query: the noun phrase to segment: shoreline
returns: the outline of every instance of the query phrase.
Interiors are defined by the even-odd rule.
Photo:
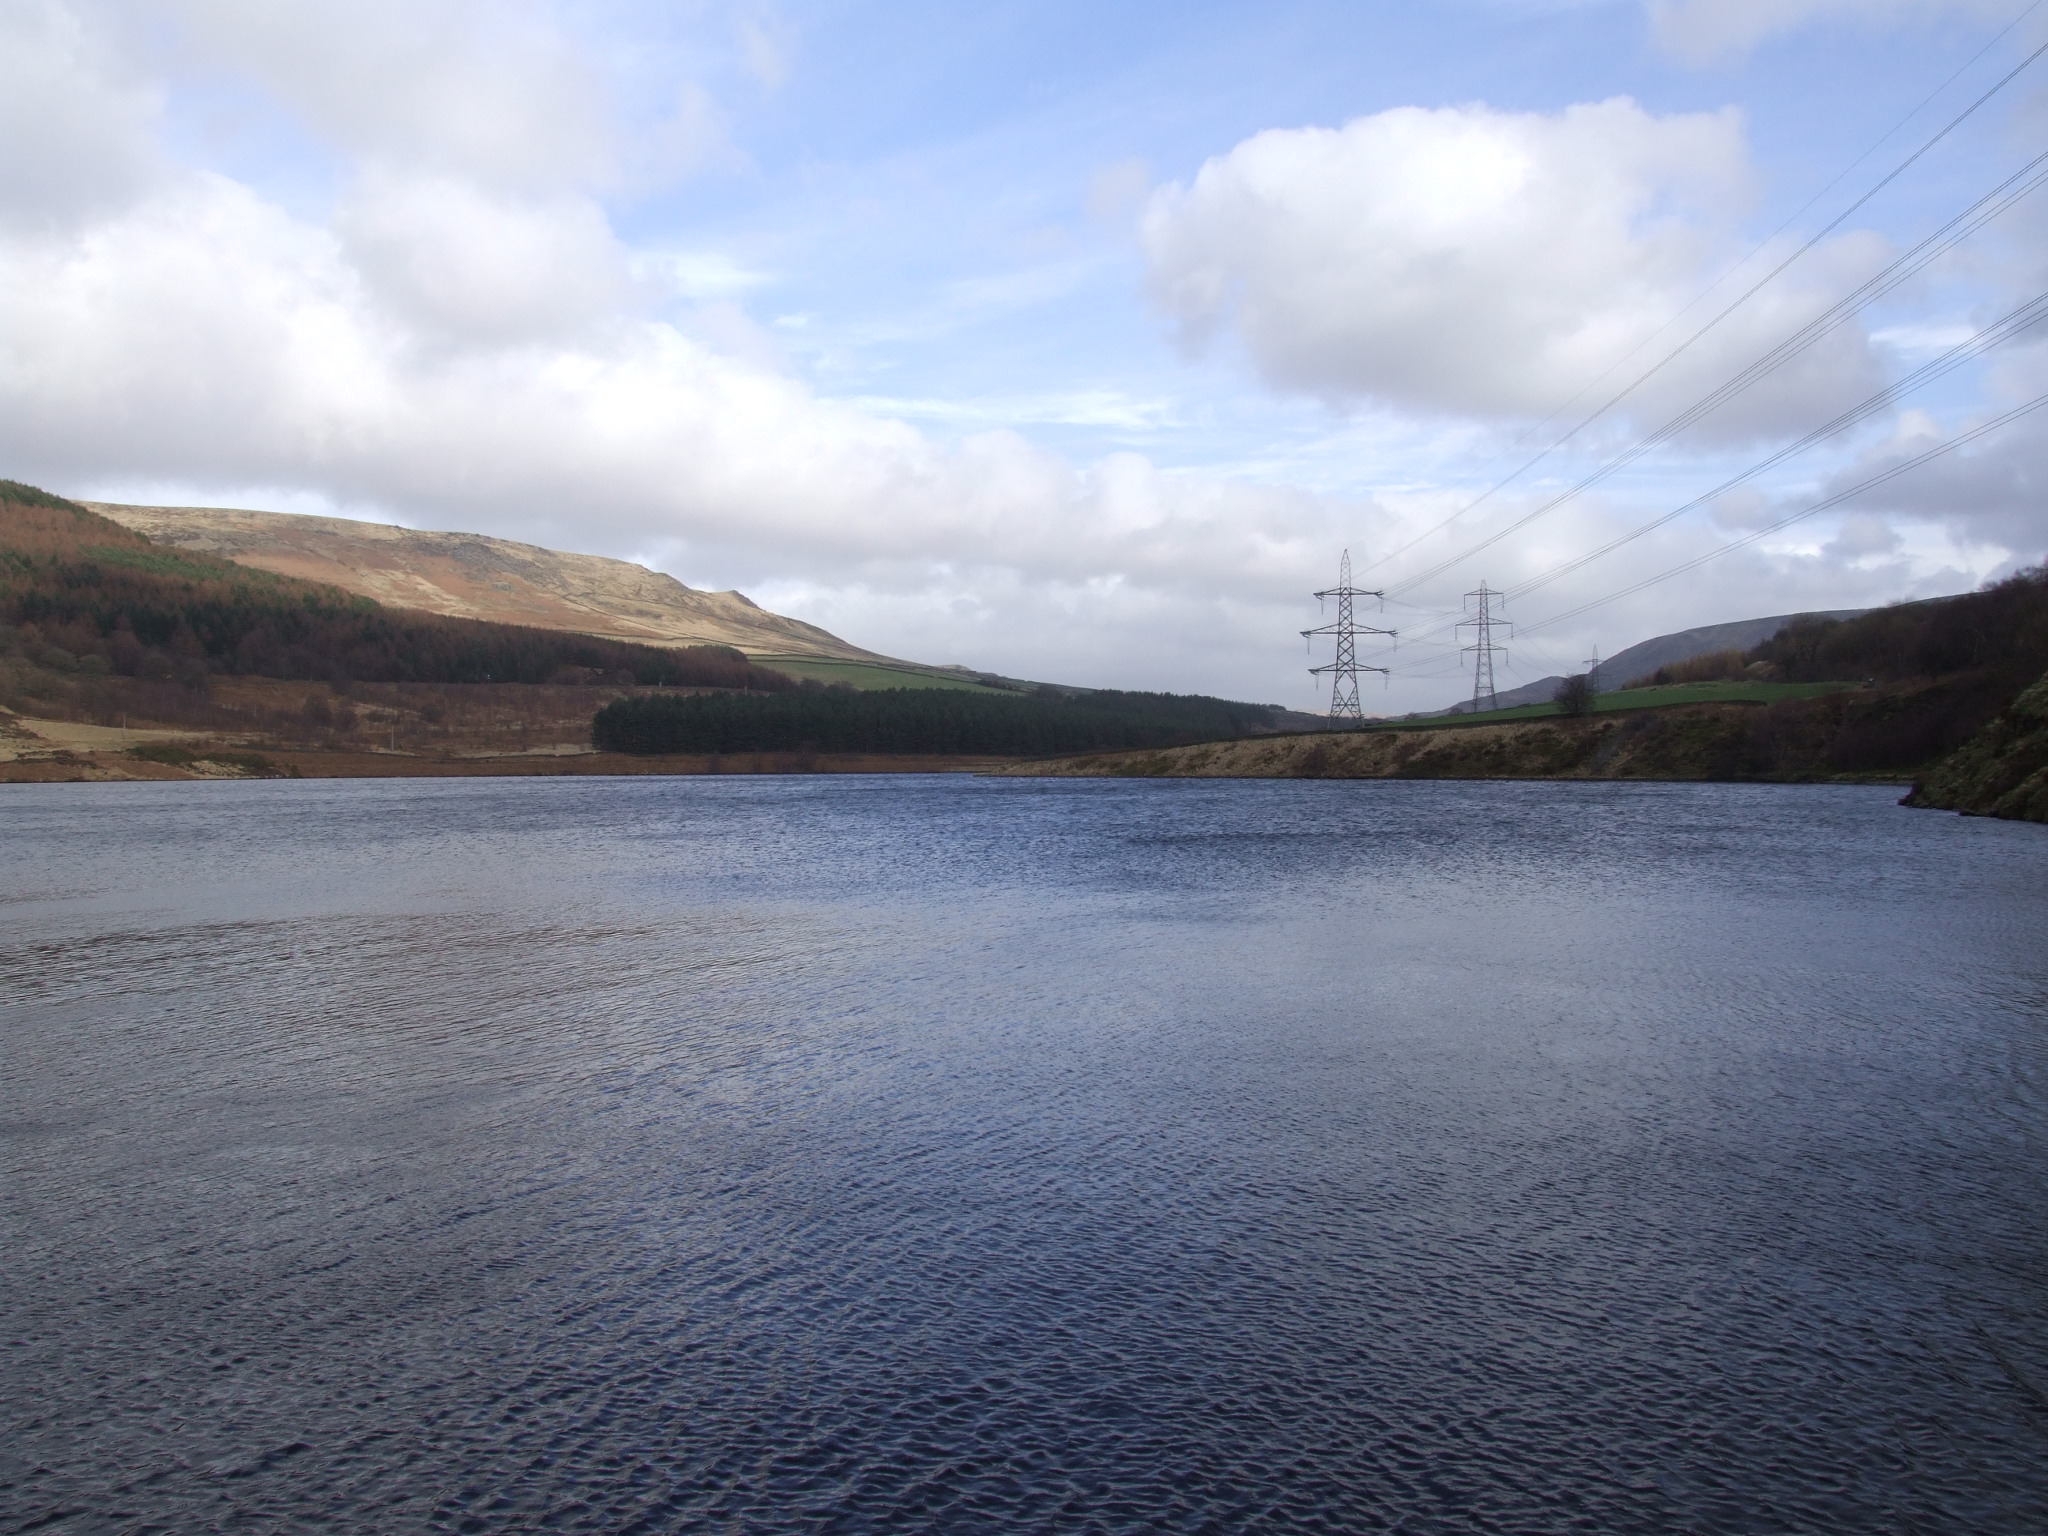
[[[269,771],[250,771],[205,757],[207,746],[194,744],[191,767],[133,758],[123,751],[59,751],[0,762],[0,783],[153,782],[238,779],[442,778],[453,777],[714,777],[766,775],[984,773],[1012,766],[1016,759],[960,756],[931,757],[788,752],[646,757],[589,751],[466,757],[416,756],[402,753],[307,750],[253,746],[215,747],[226,757],[258,756],[270,765]]]
[[[1322,779],[1415,779],[1529,781],[1736,782],[1911,784],[1911,772],[1753,772],[1745,751],[1754,705],[1696,704],[1674,709],[1464,725],[1431,722],[1416,729],[1389,728],[1266,736],[1170,748],[1081,754],[1023,761],[989,771],[1003,777]]]

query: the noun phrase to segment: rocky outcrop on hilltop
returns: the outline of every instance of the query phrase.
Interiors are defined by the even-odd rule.
[[[1965,814],[2048,822],[2048,675],[2017,695],[2007,710],[1929,772],[1901,802],[1909,806],[1955,810]]]

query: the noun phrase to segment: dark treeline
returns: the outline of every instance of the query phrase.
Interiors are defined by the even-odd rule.
[[[1102,691],[1071,698],[1052,694],[1003,695],[936,689],[857,692],[838,686],[772,696],[642,696],[612,701],[593,720],[592,742],[601,750],[646,754],[705,754],[758,751],[816,751],[840,753],[1033,756],[1095,750],[1154,747],[1233,738],[1271,728],[1271,709],[1205,697]]]
[[[217,557],[166,548],[60,497],[11,481],[0,481],[0,621],[19,629],[35,655],[56,667],[198,683],[212,672],[338,682],[597,682],[785,691],[795,684],[725,647],[659,648],[554,631],[394,610],[336,588],[250,569]]]
[[[1744,678],[1794,682],[1848,681],[1911,682],[1976,672],[2009,692],[2048,671],[2048,568],[2023,571],[1976,593],[1888,606],[1845,621],[1810,615],[1793,619],[1775,636],[1747,652],[1731,649],[1668,664],[1623,685],[1641,687]]]
[[[1848,621],[1802,617],[1747,654],[1750,664],[1777,680],[1799,682],[1876,680],[1878,689],[1825,702],[1777,705],[1752,734],[1786,733],[1795,739],[1830,716],[1836,722],[1823,756],[1828,767],[1838,772],[1913,771],[1955,750],[2006,709],[2015,695],[2048,671],[2048,570],[2034,568],[1965,596],[1882,608]]]
[[[2048,671],[2048,567],[2024,571],[1978,592],[1945,599],[1895,605],[1844,621],[1802,616],[1748,654],[1750,661],[1766,663],[1776,679],[1793,682],[1875,679],[1885,683],[1982,671],[2010,680],[2015,689]]]
[[[1878,686],[1824,699],[1780,701],[1757,715],[1718,776],[1780,776],[1814,773],[1913,772],[1955,750],[2004,710],[2016,694],[2048,672],[2048,569],[2033,569],[1958,597],[1894,605],[1847,620],[1802,616],[1750,652],[1723,651],[1662,668],[1631,686],[1748,678],[1788,682],[1866,682]]]

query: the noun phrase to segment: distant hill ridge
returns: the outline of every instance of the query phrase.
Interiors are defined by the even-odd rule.
[[[1612,692],[1624,688],[1631,680],[1654,673],[1657,669],[1726,650],[1748,651],[1773,638],[1798,618],[1849,620],[1872,610],[1852,609],[1789,614],[1703,626],[1656,637],[1635,644],[1602,661],[1599,668],[1599,691]],[[1497,694],[1499,708],[1551,702],[1563,676],[1553,675]],[[1473,712],[1469,698],[1434,714],[1456,714]]]
[[[857,661],[885,660],[814,625],[763,610],[737,591],[705,592],[632,562],[567,552],[471,533],[425,531],[340,518],[221,508],[148,506],[84,502],[87,508],[160,544],[225,558],[243,566],[335,586],[393,607],[660,646],[727,645],[751,655],[803,655]]]

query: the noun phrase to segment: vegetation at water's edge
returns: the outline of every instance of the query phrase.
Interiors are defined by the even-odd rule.
[[[784,691],[797,687],[793,679],[756,667],[728,647],[659,648],[559,632],[390,609],[340,589],[250,569],[221,558],[158,546],[133,531],[35,487],[0,480],[0,623],[9,647],[50,671],[203,685],[210,674],[369,682],[498,683],[606,682]]]
[[[128,748],[127,755],[137,760],[184,768],[207,764],[228,768],[252,777],[298,777],[297,771],[281,769],[269,758],[259,753],[214,747],[198,751],[170,744],[151,743]]]
[[[1919,807],[1949,809],[1977,815],[2048,822],[2048,674],[2014,698],[2007,710],[1922,778],[1902,803]]]
[[[591,741],[600,750],[647,754],[709,754],[756,751],[814,751],[840,753],[1027,756],[1162,746],[1239,737],[1271,727],[1271,709],[1200,696],[1102,691],[1078,697],[1006,695],[927,689],[856,692],[850,689],[810,687],[777,696],[703,695],[645,695],[615,700],[596,713]]]
[[[1802,618],[1755,651],[1709,658],[1699,667],[1671,669],[1661,685],[1483,714],[1380,723],[1359,731],[1310,733],[1159,751],[1087,754],[1021,771],[1129,776],[1257,776],[1323,778],[1602,778],[1729,781],[1900,780],[1923,775],[1922,789],[1908,801],[2002,815],[2037,815],[2048,793],[2048,684],[2014,702],[2014,693],[2048,669],[2048,571],[2034,569],[1964,597],[1903,605],[1846,621]],[[1563,717],[1571,701],[1585,711]]]
[[[1821,775],[1912,776],[1968,742],[2048,667],[2048,570],[2033,569],[1959,597],[1894,605],[1847,620],[1802,616],[1750,652],[1725,651],[1666,666],[1616,692],[1598,694],[1587,707],[1600,715],[1674,706],[1737,703],[1767,706],[1740,728],[1732,717],[1719,728],[1728,739],[1712,753],[1713,777],[1783,778]],[[1388,722],[1374,729],[1410,731],[1541,720],[1564,712],[1558,703],[1422,721]]]

